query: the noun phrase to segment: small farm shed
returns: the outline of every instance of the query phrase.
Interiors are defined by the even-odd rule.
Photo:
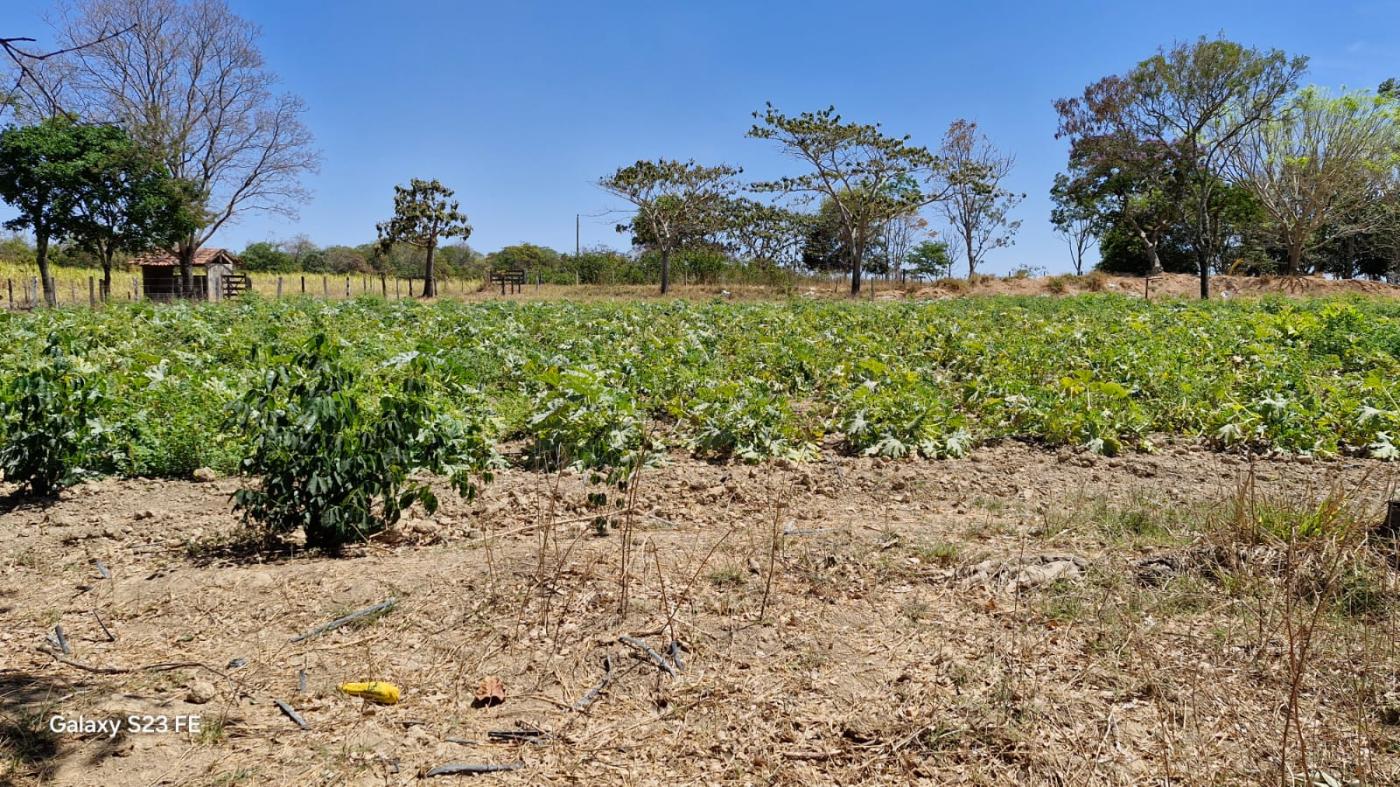
[[[202,248],[196,251],[193,263],[193,291],[189,296],[194,299],[208,300],[212,291],[216,299],[229,295],[230,286],[236,281],[243,283],[244,277],[235,274],[235,270],[241,265],[241,261],[229,251],[219,248]],[[141,269],[142,293],[147,300],[169,301],[179,296],[181,282],[179,260],[177,256],[168,252],[157,252],[133,259],[131,263]]]

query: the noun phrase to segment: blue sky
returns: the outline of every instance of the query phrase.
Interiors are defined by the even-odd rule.
[[[455,190],[475,229],[469,243],[486,252],[521,240],[572,250],[575,213],[594,214],[622,207],[595,188],[597,177],[640,158],[667,157],[739,164],[756,179],[796,167],[767,143],[743,137],[765,100],[791,112],[834,105],[847,118],[875,122],[933,148],[954,118],[975,119],[997,145],[1018,157],[1008,186],[1029,196],[1014,214],[1024,222],[1014,247],[993,252],[985,269],[996,274],[1024,264],[1065,271],[1069,264],[1064,243],[1049,230],[1047,190],[1065,158],[1065,144],[1054,139],[1053,99],[1074,94],[1104,74],[1122,72],[1170,41],[1220,33],[1248,44],[1310,56],[1309,83],[1372,88],[1386,76],[1400,76],[1400,2],[1040,2],[609,2],[587,3],[345,0],[228,0],[235,11],[263,26],[263,54],[286,88],[304,97],[323,160],[322,171],[306,180],[314,195],[297,220],[249,215],[214,241],[228,247],[305,233],[320,245],[367,242],[390,212],[392,186],[414,177],[437,178]],[[48,34],[42,20],[52,4],[33,0],[0,0],[0,29],[6,34]],[[584,217],[582,243],[624,247],[627,240],[612,230],[618,216]]]

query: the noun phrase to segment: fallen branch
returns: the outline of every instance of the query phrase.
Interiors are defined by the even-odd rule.
[[[524,762],[506,764],[481,764],[449,763],[435,767],[425,773],[424,777],[432,777],[459,774],[470,774],[475,775],[518,770],[524,767]]]
[[[667,654],[677,670],[680,671],[685,671],[685,665],[682,659],[681,654],[685,647],[678,640],[672,640],[668,648]]]
[[[157,663],[133,668],[105,667],[95,666],[78,661],[53,650],[40,647],[38,650],[69,666],[93,673],[114,675],[153,671],[167,671],[175,669],[202,667],[221,674],[200,662],[190,661]]]
[[[600,682],[581,697],[571,708],[576,711],[586,710],[590,705],[598,699],[601,694],[609,685],[612,679],[613,667],[611,655],[606,653],[603,660],[604,674]]]
[[[492,730],[487,733],[487,741],[501,743],[521,743],[540,744],[552,738],[552,734],[539,730]]]
[[[70,654],[72,651],[65,634],[61,625],[55,625],[53,633],[53,640],[59,649],[64,654]]]
[[[309,729],[309,726],[303,717],[292,708],[291,706],[279,699],[274,699],[274,702],[280,710],[302,729]]]
[[[394,607],[398,600],[394,597],[390,598],[377,604],[358,610],[319,626],[305,633],[292,638],[289,642],[298,643],[321,635],[341,627],[356,620],[378,613],[386,612]]]
[[[633,648],[644,654],[663,671],[673,677],[678,676],[675,668],[661,655],[647,644],[632,637],[623,635],[618,638],[618,642]]]

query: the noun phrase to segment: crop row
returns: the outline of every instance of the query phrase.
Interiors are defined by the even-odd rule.
[[[217,306],[117,306],[100,310],[50,310],[0,317],[0,404],[8,444],[42,429],[42,415],[15,405],[35,371],[61,356],[101,402],[83,416],[94,435],[82,464],[107,473],[180,477],[203,465],[232,473],[249,451],[247,432],[229,426],[240,402],[291,363],[314,334],[328,336],[354,380],[343,394],[371,412],[404,374],[426,377],[420,388],[438,410],[480,418],[493,442],[523,441],[532,455],[600,469],[627,467],[639,453],[679,449],[708,457],[755,461],[773,457],[810,460],[824,449],[883,456],[955,457],[989,440],[1021,439],[1106,453],[1151,450],[1154,435],[1197,436],[1217,447],[1332,455],[1400,456],[1400,306],[1388,302],[1333,300],[1147,304],[1115,295],[1061,299],[973,299],[924,303],[413,303],[366,298],[341,302],[248,300]]]

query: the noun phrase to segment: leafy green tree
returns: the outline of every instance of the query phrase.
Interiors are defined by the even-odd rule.
[[[77,222],[70,236],[77,244],[97,257],[102,270],[101,292],[104,300],[110,298],[113,261],[117,255],[138,253],[157,248],[172,248],[184,237],[195,231],[203,220],[198,204],[199,198],[190,184],[172,178],[162,163],[138,147],[123,130],[114,126],[94,126],[91,131],[101,148],[94,156],[76,197]]]
[[[515,269],[528,271],[536,274],[557,269],[561,262],[561,255],[556,250],[528,243],[523,243],[504,247],[486,256],[486,264],[493,269]]]
[[[949,252],[948,244],[942,241],[928,240],[919,244],[912,249],[906,259],[907,265],[915,275],[932,279],[943,278],[949,275],[952,265],[952,258]]]
[[[35,239],[35,260],[39,269],[45,300],[51,307],[56,303],[49,263],[50,243],[74,236],[91,225],[79,216],[78,203],[94,187],[95,173],[101,171],[111,133],[110,127],[78,123],[64,115],[31,126],[11,127],[0,133],[0,198],[15,208],[19,214],[4,225],[9,230],[31,230]]]
[[[1143,61],[1124,76],[1109,76],[1087,87],[1081,96],[1055,102],[1061,121],[1058,136],[1068,136],[1073,144],[1086,139],[1117,140],[1117,145],[1096,145],[1102,155],[1116,150],[1129,156],[1118,160],[1146,187],[1144,198],[1172,200],[1180,208],[1180,220],[1188,228],[1199,274],[1201,298],[1209,297],[1210,268],[1218,266],[1226,236],[1211,210],[1226,160],[1249,132],[1273,115],[1280,101],[1294,88],[1306,67],[1306,58],[1289,56],[1278,50],[1257,50],[1223,39],[1204,39],[1176,44]],[[1152,151],[1152,158],[1160,158],[1160,169],[1133,160],[1132,151]],[[1140,222],[1134,222],[1145,245],[1152,246]],[[1158,182],[1151,174],[1164,174],[1168,177]]]
[[[1076,275],[1083,275],[1085,258],[1098,237],[1104,231],[1103,218],[1092,203],[1081,202],[1082,195],[1075,194],[1071,189],[1071,182],[1066,174],[1057,174],[1051,190],[1052,203],[1051,222],[1053,229],[1066,240],[1070,250],[1072,263]]]
[[[296,269],[292,256],[282,249],[280,245],[272,242],[262,241],[249,244],[242,252],[241,259],[245,268],[250,271],[282,273],[291,272]]]
[[[833,107],[789,117],[769,104],[764,111],[753,114],[760,121],[747,132],[749,137],[774,141],[809,168],[808,172],[752,185],[756,191],[795,195],[808,200],[820,197],[832,200],[839,219],[842,247],[851,276],[851,295],[860,293],[862,269],[882,227],[893,218],[915,212],[920,208],[944,197],[947,184],[935,185],[942,168],[938,159],[925,148],[909,144],[909,137],[890,137],[878,125],[845,122]]]
[[[1165,146],[1122,133],[1100,136],[1082,136],[1072,140],[1068,175],[1060,188],[1059,199],[1090,216],[1102,229],[1112,225],[1130,233],[1145,252],[1145,263],[1140,272],[1151,274],[1164,270],[1161,251],[1164,241],[1181,222],[1181,204],[1172,154]]]
[[[599,180],[599,186],[606,191],[629,202],[636,210],[632,219],[617,229],[644,238],[660,255],[660,287],[663,295],[670,289],[670,263],[672,254],[679,249],[708,240],[725,230],[728,201],[737,188],[734,179],[742,170],[727,165],[703,166],[694,162],[660,159],[654,162],[641,160]]]
[[[800,262],[802,251],[814,219],[812,215],[742,197],[731,199],[728,209],[728,220],[724,235],[729,246],[738,254],[739,258],[760,265],[791,267]]]
[[[1362,90],[1333,96],[1313,87],[1298,91],[1281,114],[1251,129],[1230,157],[1230,169],[1237,181],[1247,187],[1272,220],[1277,242],[1286,251],[1286,270],[1291,276],[1304,272],[1306,255],[1326,242],[1370,231],[1384,214],[1364,209],[1397,187],[1397,167],[1400,163],[1400,100]],[[1320,234],[1327,227],[1330,237]]]
[[[436,297],[437,292],[434,264],[437,248],[442,239],[455,237],[466,239],[473,232],[465,214],[461,213],[453,191],[436,180],[424,180],[412,178],[408,187],[395,186],[393,218],[377,226],[380,246],[386,251],[400,243],[421,249],[425,252],[422,298]]]

